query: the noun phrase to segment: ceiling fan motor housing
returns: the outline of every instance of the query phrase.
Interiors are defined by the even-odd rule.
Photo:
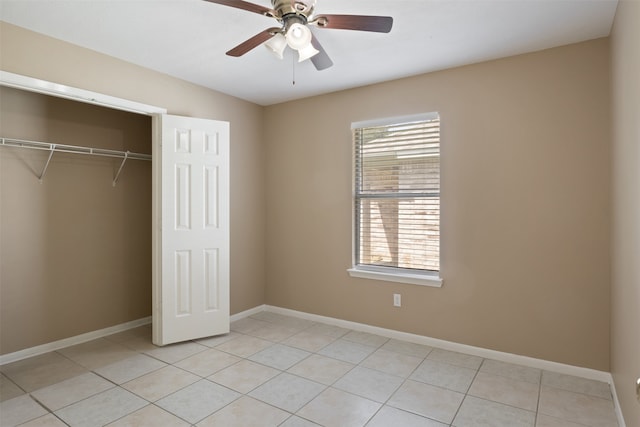
[[[297,17],[303,20],[305,24],[313,12],[315,4],[315,0],[270,0],[277,15],[276,18],[286,22],[289,17]]]

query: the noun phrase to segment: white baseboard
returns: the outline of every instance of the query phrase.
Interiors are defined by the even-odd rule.
[[[250,316],[265,311],[267,306],[265,305],[261,305],[255,307],[233,315],[230,317],[230,321],[233,322]]]
[[[614,380],[613,382],[613,377],[611,376],[610,386],[615,407],[616,414],[618,422],[619,427],[626,427],[626,424],[621,409],[617,395],[615,384]]]
[[[467,345],[394,330],[338,319],[321,316],[273,306],[266,306],[265,309],[272,312],[301,318],[359,331],[371,333],[387,337],[448,350],[496,360],[545,370],[605,382],[610,384],[612,380],[611,373],[539,359]]]
[[[95,331],[90,332],[41,345],[21,350],[16,352],[0,355],[0,366],[3,365],[64,348],[107,336],[116,333],[148,324],[152,323],[152,316]],[[261,305],[239,313],[230,316],[230,321],[234,321],[265,311],[265,305]]]
[[[611,389],[613,402],[618,420],[619,427],[626,427],[617,396],[612,375],[608,372],[570,365],[519,355],[497,351],[433,338],[364,324],[302,312],[273,306],[265,305],[263,310],[275,313],[318,322],[353,330],[371,333],[391,338],[477,356],[500,361],[549,371],[608,383]]]
[[[0,365],[2,365],[64,348],[107,336],[116,333],[151,323],[151,317],[144,318],[132,321],[106,328],[71,337],[45,344],[6,354],[0,356]]]

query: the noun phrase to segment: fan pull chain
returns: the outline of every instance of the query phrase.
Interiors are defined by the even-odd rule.
[[[295,78],[295,55],[292,55],[292,84],[294,87],[296,83]]]

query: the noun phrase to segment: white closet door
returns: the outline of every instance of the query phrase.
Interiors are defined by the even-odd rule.
[[[165,115],[154,118],[155,135],[153,159],[154,177],[154,223],[159,228],[154,230],[153,257],[153,341],[156,346],[221,334],[229,332],[229,123],[224,122]]]

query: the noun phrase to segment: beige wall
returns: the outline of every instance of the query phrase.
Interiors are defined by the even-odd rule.
[[[6,24],[0,24],[0,69],[168,108],[169,113],[231,121],[232,163],[231,297],[233,313],[266,303],[488,348],[609,371],[610,268],[609,253],[610,198],[609,43],[604,39],[263,108],[237,99]],[[442,272],[446,284],[440,289],[351,278],[345,273],[351,262],[351,122],[359,120],[435,111],[442,115],[443,213]],[[138,314],[111,316],[122,307],[87,322],[87,327],[62,333],[34,333],[29,342],[0,349],[1,354],[137,318]],[[48,317],[30,304],[34,295],[27,292],[19,324],[36,331]],[[2,300],[5,305],[6,274],[18,266],[8,266],[5,255],[16,242],[2,225]],[[42,245],[34,244],[33,266],[48,256]],[[392,308],[392,293],[403,294],[403,308]],[[1,333],[28,330],[9,327],[3,317]],[[16,174],[33,180],[33,172],[23,167]],[[135,309],[150,312],[144,300]],[[56,292],[54,298],[70,297]]]
[[[158,73],[4,23],[0,23],[0,69],[166,108],[172,114],[230,121],[231,132],[231,312],[235,313],[264,303],[266,276],[264,259],[265,227],[264,165],[262,139],[262,107]],[[94,161],[85,159],[75,162],[78,169],[76,176],[62,176],[62,184],[52,193],[36,196],[33,191],[49,191],[54,181],[48,180],[41,186],[32,186],[33,174],[28,165],[6,167],[3,161],[0,257],[1,283],[0,353],[4,354],[150,315],[150,276],[131,277],[125,280],[147,283],[134,288],[127,287],[116,272],[102,278],[100,288],[89,291],[80,283],[80,277],[72,284],[65,282],[70,276],[52,261],[63,254],[51,254],[53,241],[63,239],[66,228],[51,226],[52,222],[66,216],[74,198],[61,189],[73,179],[81,180],[89,173],[86,183],[71,182],[88,194],[99,185],[112,186],[103,176],[112,173],[111,164],[100,162],[100,178],[92,177]],[[124,226],[118,235],[107,236],[107,230],[100,230],[94,239],[110,237],[108,245],[102,245],[100,254],[109,253],[109,258],[96,257],[93,261],[101,272],[107,273],[112,262],[120,265],[129,263],[125,256],[130,250],[129,230]],[[122,184],[105,199],[96,200],[95,211],[115,209],[110,203],[114,198],[123,197],[118,201],[120,210],[108,216],[123,218],[129,213],[125,210],[127,198],[140,189]],[[25,198],[21,202],[28,210],[20,220],[29,221],[34,228],[25,235],[17,233],[9,220],[16,218],[17,213],[6,205],[8,195]],[[58,319],[51,316],[50,307],[74,298],[80,315],[70,322],[68,312]],[[14,263],[10,255],[15,247],[31,247],[30,258]],[[94,303],[112,292],[111,287],[123,288],[108,307],[97,307]],[[67,172],[62,163],[52,165],[48,176]],[[47,263],[58,269],[48,276]],[[134,168],[126,168],[123,178],[134,173]],[[136,227],[150,227],[150,216],[147,224],[135,223]],[[33,167],[40,168],[40,160],[33,160]],[[139,237],[151,244],[149,230],[146,237]],[[150,190],[141,197],[150,199]],[[86,265],[82,271],[89,271],[92,266]],[[77,299],[83,292],[87,299]],[[93,224],[82,224],[90,230]]]
[[[598,40],[267,107],[265,115],[267,174],[267,303],[279,306],[492,349],[607,371],[609,367],[610,264],[609,257],[610,186],[609,59],[608,39]],[[442,120],[442,271],[445,286],[441,289],[350,278],[345,270],[351,265],[351,121],[438,111]],[[403,308],[392,307],[392,293],[402,293]]]
[[[634,387],[636,378],[640,378],[640,269],[639,265],[640,249],[640,1],[624,1],[619,2],[611,38],[612,59],[613,164],[613,188],[612,266],[611,369],[627,427],[640,427],[640,403],[636,398]]]

